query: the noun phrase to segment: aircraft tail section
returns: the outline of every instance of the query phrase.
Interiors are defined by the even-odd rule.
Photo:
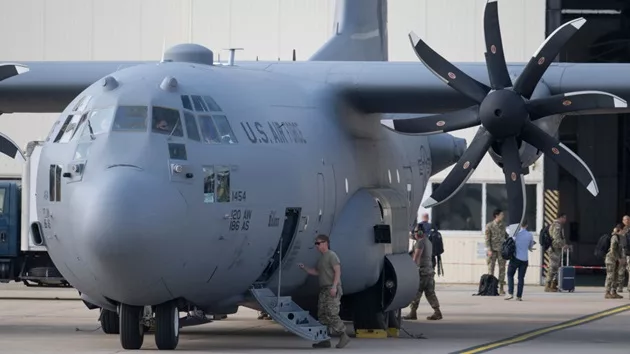
[[[336,6],[334,28],[334,35],[308,60],[315,61],[388,61],[387,13],[387,0],[336,0]]]

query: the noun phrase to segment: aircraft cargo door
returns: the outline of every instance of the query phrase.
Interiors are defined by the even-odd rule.
[[[335,214],[336,207],[335,192],[336,187],[335,182],[334,170],[332,165],[324,165],[322,172],[318,173],[317,180],[318,206],[316,224],[316,233],[323,233],[327,234],[331,232]]]

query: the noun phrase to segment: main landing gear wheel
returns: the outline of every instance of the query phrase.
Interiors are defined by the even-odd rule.
[[[144,336],[144,325],[141,323],[143,307],[121,304],[119,312],[120,324],[120,339],[123,349],[132,350],[136,350],[142,347]]]
[[[105,334],[119,334],[120,328],[119,317],[117,313],[106,309],[101,309],[100,319],[101,328]]]
[[[174,301],[172,301],[156,306],[155,314],[155,338],[156,346],[161,350],[172,350],[177,347],[179,338],[179,310]]]

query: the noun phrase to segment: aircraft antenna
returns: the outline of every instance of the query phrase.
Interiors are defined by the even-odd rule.
[[[297,50],[293,49],[292,56],[292,61],[296,61],[296,51]]]
[[[162,50],[162,54],[160,62],[163,63],[165,60],[165,53],[166,51],[165,44],[166,46],[165,42],[165,38],[163,35],[163,43]]]
[[[234,64],[235,54],[236,50],[242,50],[245,48],[228,48],[223,50],[229,50],[230,53],[228,63],[229,66],[233,66]]]

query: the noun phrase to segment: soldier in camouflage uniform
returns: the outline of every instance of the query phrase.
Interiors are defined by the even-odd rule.
[[[421,226],[414,230],[415,243],[412,256],[414,261],[418,266],[419,278],[420,278],[419,287],[416,297],[410,304],[411,312],[402,318],[409,320],[417,320],[417,311],[423,292],[434,311],[433,315],[427,317],[427,320],[439,320],[443,318],[440,309],[439,302],[435,293],[435,283],[434,278],[435,272],[433,268],[432,257],[432,244],[424,232]]]
[[[620,243],[620,235],[624,227],[624,224],[618,224],[613,231],[611,237],[609,250],[605,257],[606,271],[606,277],[605,286],[606,290],[605,299],[618,299],[623,298],[616,292],[616,288],[618,285],[618,268],[624,268],[626,262],[625,257],[625,252]]]
[[[307,267],[301,263],[298,266],[303,269],[309,274],[314,276],[318,276],[319,280],[320,289],[318,301],[318,320],[324,325],[328,327],[329,332],[340,335],[340,339],[335,348],[343,348],[349,343],[350,339],[346,332],[346,326],[339,316],[340,306],[340,300],[343,294],[341,279],[341,267],[339,258],[335,252],[329,249],[329,238],[325,235],[318,235],[315,240],[315,244],[317,248],[322,254],[315,269]],[[313,348],[330,348],[332,343],[328,340],[313,344]]]
[[[623,225],[623,229],[619,233],[619,241],[622,248],[623,248],[624,254],[629,255],[627,248],[626,250],[627,243],[627,239],[630,235],[627,231],[630,231],[630,216],[626,215],[622,219]],[[618,294],[622,292],[625,281],[626,266],[619,266],[618,269],[617,285],[616,285]],[[627,255],[626,257],[626,265],[629,260]],[[630,268],[630,264],[628,267]]]
[[[493,213],[494,220],[487,224],[485,230],[485,240],[487,252],[487,256],[488,274],[494,275],[495,262],[499,264],[499,273],[498,278],[500,286],[499,295],[505,295],[504,291],[506,268],[506,260],[502,259],[501,252],[502,245],[507,236],[503,222],[504,214],[502,210],[496,209]]]
[[[565,240],[563,226],[566,222],[566,216],[564,213],[560,213],[557,218],[549,227],[549,234],[552,240],[552,244],[547,251],[550,258],[550,262],[546,277],[546,281],[545,292],[558,292],[558,281],[557,277],[562,257],[562,251],[569,248]]]

